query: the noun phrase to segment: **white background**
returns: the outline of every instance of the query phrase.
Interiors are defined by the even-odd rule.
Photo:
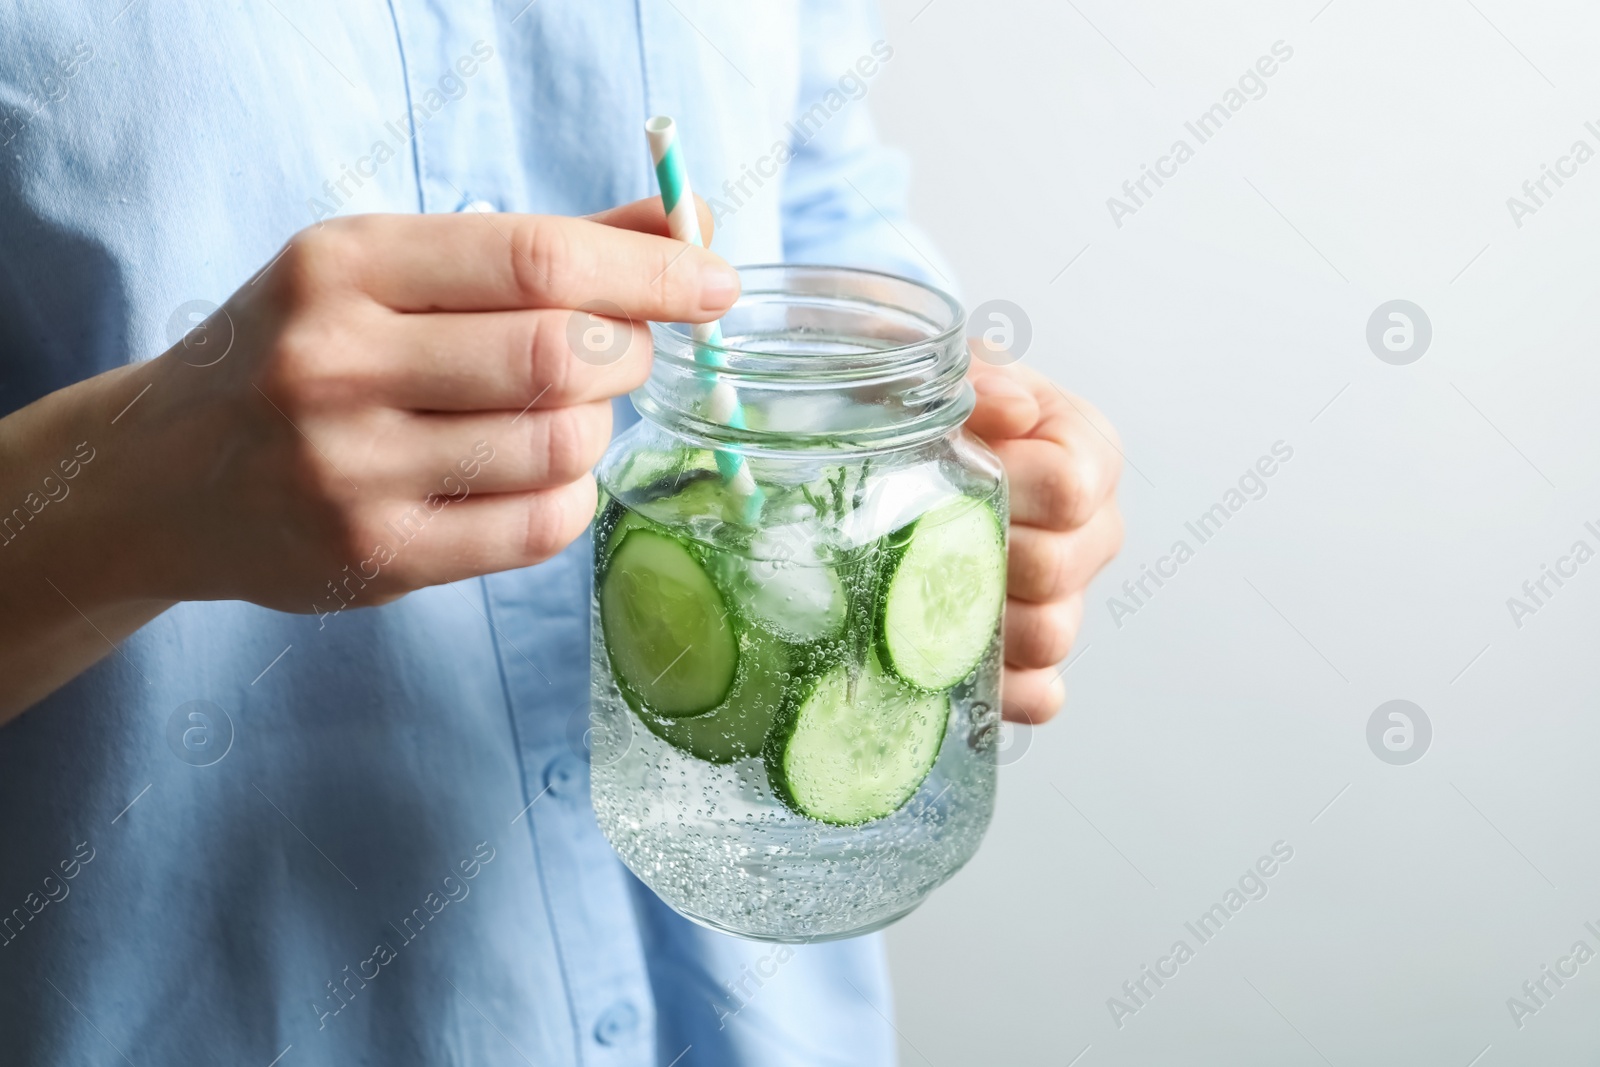
[[[1600,115],[1600,14],[1576,5],[1502,0],[1153,3],[908,0],[885,13],[894,55],[867,97],[887,137],[913,158],[915,215],[959,271],[968,307],[999,297],[1025,308],[1035,335],[1024,360],[1103,407],[1124,438],[1127,547],[1094,585],[1069,681],[1070,709],[1054,724],[1013,739],[995,823],[976,861],[889,935],[906,1065],[1540,1065],[1594,1063],[1600,1055],[1600,958],[1588,964],[1519,1029],[1505,1002],[1580,939],[1600,951],[1600,858],[1595,847],[1600,559],[1589,563],[1518,629],[1506,598],[1600,525],[1594,339],[1600,158],[1589,163],[1518,229],[1505,201],[1566,151]],[[1294,57],[1119,230],[1105,202],[1176,139],[1279,39]],[[1294,456],[1137,614],[1114,625],[1106,599],[1188,533],[1184,529],[1280,439]],[[1420,304],[1433,324],[1432,346],[1409,366],[1381,363],[1365,342],[1368,316],[1396,297]],[[1366,723],[1379,704],[1399,697],[1423,707],[1435,734],[1421,761],[1392,767],[1368,749]],[[1295,855],[1208,945],[1184,930],[1280,839]],[[1182,936],[1197,954],[1119,1029],[1106,1001]]]

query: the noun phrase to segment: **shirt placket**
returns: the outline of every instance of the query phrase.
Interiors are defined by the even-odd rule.
[[[590,801],[590,772],[587,750],[589,654],[589,538],[583,538],[563,555],[533,571],[513,572],[485,579],[489,612],[502,662],[529,804],[524,814],[532,840],[545,904],[561,959],[581,1062],[592,1067],[653,1063],[653,1001],[626,882],[627,875],[598,828]]]
[[[529,906],[544,909],[555,944],[573,1029],[573,1061],[589,1067],[638,1067],[655,1062],[653,1001],[622,866],[599,831],[590,805],[587,751],[589,544],[586,536],[560,556],[536,568],[507,572],[482,579],[485,611],[500,664],[527,805],[512,821],[512,829],[528,833],[539,884],[526,887]],[[420,206],[428,212],[474,211],[493,227],[495,212],[527,210],[527,184],[514,150],[513,101],[494,7],[490,0],[459,0],[453,4],[397,3],[396,16],[406,60]]]

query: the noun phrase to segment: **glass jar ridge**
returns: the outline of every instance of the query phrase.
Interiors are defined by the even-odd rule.
[[[959,304],[947,294],[918,282],[874,271],[824,266],[762,265],[739,268],[743,287],[739,301],[721,321],[722,343],[696,342],[683,324],[652,324],[655,362],[648,382],[633,394],[634,405],[646,419],[708,445],[731,445],[754,455],[775,455],[817,449],[861,453],[909,447],[945,435],[965,421],[975,401],[965,376],[970,356],[963,335],[965,316]],[[714,419],[708,405],[711,387],[720,382],[733,388],[744,411],[741,427]]]

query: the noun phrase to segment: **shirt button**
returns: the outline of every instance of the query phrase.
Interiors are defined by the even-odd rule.
[[[595,1027],[595,1038],[601,1045],[612,1046],[628,1038],[638,1026],[638,1012],[630,1001],[622,1000],[614,1004],[599,1017]]]
[[[558,797],[570,797],[582,789],[584,768],[583,762],[570,752],[560,756],[548,765],[545,775],[545,785],[549,792]]]
[[[476,199],[465,203],[457,211],[461,212],[494,213],[498,210],[496,206],[488,200]]]

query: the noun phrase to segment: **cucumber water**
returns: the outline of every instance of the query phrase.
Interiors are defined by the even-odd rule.
[[[997,709],[974,695],[997,688],[1000,617],[1005,587],[1005,497],[951,484],[931,469],[873,472],[864,466],[823,468],[812,481],[772,489],[754,526],[704,456],[637,462],[643,483],[604,497],[596,523],[594,796],[597,813],[620,855],[681,911],[719,928],[791,941],[861,930],[860,907],[894,914],[895,899],[916,900],[976,844],[989,815]],[[983,797],[980,805],[950,803],[956,790]],[[870,900],[845,900],[851,884],[873,894]],[[707,875],[706,848],[725,858]]]

